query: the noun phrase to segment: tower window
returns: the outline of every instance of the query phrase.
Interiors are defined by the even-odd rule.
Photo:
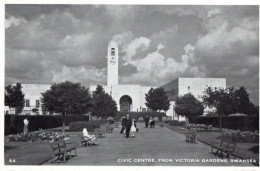
[[[111,56],[115,56],[115,48],[111,48]]]

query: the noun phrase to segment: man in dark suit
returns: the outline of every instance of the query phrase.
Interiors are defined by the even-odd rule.
[[[124,134],[123,133],[125,129],[126,121],[126,117],[123,117],[121,121],[121,125],[122,127],[120,133],[120,134]]]
[[[132,121],[129,116],[129,114],[127,114],[126,121],[125,120],[126,134],[126,138],[129,138],[129,133],[132,125]]]

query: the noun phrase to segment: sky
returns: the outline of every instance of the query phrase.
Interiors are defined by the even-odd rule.
[[[67,80],[80,83],[86,86],[100,84],[106,84],[107,48],[109,41],[114,40],[119,44],[119,84],[137,84],[151,86],[160,86],[180,77],[200,77],[227,78],[227,87],[236,86],[234,87],[244,86],[248,91],[251,99],[255,104],[259,104],[259,6],[203,6],[199,5],[185,6],[173,5],[169,6],[163,5],[55,5],[32,5],[19,4],[17,5],[5,5],[5,86],[17,82],[50,84]]]

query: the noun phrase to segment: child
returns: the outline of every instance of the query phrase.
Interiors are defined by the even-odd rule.
[[[132,124],[130,131],[131,132],[130,135],[131,138],[135,137],[134,133],[136,132],[136,128],[135,119],[133,119]]]

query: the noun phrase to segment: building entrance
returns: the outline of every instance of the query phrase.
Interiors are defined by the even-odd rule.
[[[120,100],[120,111],[123,112],[130,112],[132,109],[132,100],[130,96],[126,95],[125,95],[121,97]]]

